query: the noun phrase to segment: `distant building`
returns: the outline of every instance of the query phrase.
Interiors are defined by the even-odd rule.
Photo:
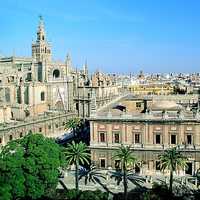
[[[129,87],[129,91],[136,95],[166,95],[173,94],[174,92],[173,86],[169,84],[165,83],[166,84],[158,83],[148,83],[144,84],[140,84],[130,85]]]

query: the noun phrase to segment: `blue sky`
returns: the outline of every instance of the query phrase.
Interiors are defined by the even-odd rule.
[[[72,57],[74,66],[81,67],[87,58],[89,69],[93,71],[97,69],[108,72],[115,72],[126,73],[131,72],[138,73],[140,69],[146,72],[200,72],[200,0],[72,0],[51,0],[1,0],[0,13],[0,54],[7,56],[12,55],[14,50],[15,55],[26,56],[31,56],[31,43],[35,40],[38,21],[38,16],[43,14],[48,40],[52,43],[53,51],[53,56],[55,60],[64,60],[67,52],[70,52]]]

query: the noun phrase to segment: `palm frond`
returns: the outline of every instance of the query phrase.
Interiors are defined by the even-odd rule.
[[[167,150],[162,154],[158,156],[158,157],[160,161],[160,167],[162,171],[166,170],[166,169],[174,171],[176,171],[176,170],[178,167],[182,169],[187,166],[187,158],[183,155],[182,155],[180,151],[175,147],[176,148],[172,148]]]
[[[89,164],[89,160],[90,156],[88,147],[83,142],[75,143],[73,140],[71,144],[69,143],[66,148],[64,153],[65,155],[66,160],[68,164],[68,165],[75,164],[77,162],[81,164],[85,164],[85,163]]]

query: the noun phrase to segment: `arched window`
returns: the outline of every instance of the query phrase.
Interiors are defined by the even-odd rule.
[[[53,72],[53,77],[55,78],[59,78],[60,76],[60,71],[57,69],[56,68]]]
[[[41,92],[41,101],[45,101],[45,93],[43,92]]]

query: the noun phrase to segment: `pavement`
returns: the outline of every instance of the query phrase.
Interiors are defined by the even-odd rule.
[[[100,183],[87,182],[87,184],[85,184],[85,178],[83,177],[79,182],[79,186],[80,190],[96,190],[98,189],[104,191],[108,191],[112,194],[123,192],[123,185],[122,181],[118,186],[117,183],[113,178],[111,179],[106,170],[101,170],[101,174],[105,174],[106,179],[100,178],[99,177]],[[147,188],[151,188],[154,182],[161,183],[165,183],[169,184],[169,177],[167,176],[140,176],[143,177],[145,181],[140,185]],[[193,177],[181,176],[175,176],[174,179],[175,177],[174,185],[178,185],[180,184],[189,186],[192,189],[197,189],[197,181],[198,180]],[[69,170],[64,172],[64,178],[59,179],[65,184],[68,189],[72,189],[75,188],[75,180],[74,171]],[[128,181],[128,190],[132,190],[136,187],[132,182]],[[62,187],[59,183],[58,188],[62,188]]]
[[[105,187],[106,189],[107,187],[110,192],[115,193],[121,192],[123,191],[123,187],[122,183],[119,185],[118,186],[114,180],[109,178],[109,179],[104,180],[103,178],[99,178],[101,183],[102,184],[90,182],[88,181],[86,185],[84,176],[80,181],[79,179],[79,186],[80,190],[95,190],[99,189],[100,190],[105,191],[107,190],[103,188]],[[65,174],[64,178],[61,178],[61,179],[65,184],[67,188],[71,189],[75,188],[75,179],[74,172],[70,171],[66,171]],[[61,187],[61,185],[57,186],[60,187]]]

